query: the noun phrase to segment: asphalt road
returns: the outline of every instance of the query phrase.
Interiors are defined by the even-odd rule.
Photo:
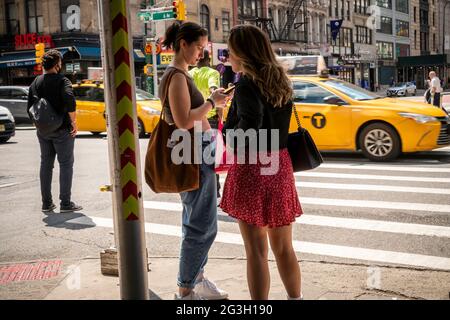
[[[359,153],[337,152],[324,152],[325,162],[319,169],[297,175],[298,191],[304,212],[294,227],[294,244],[299,256],[304,259],[346,264],[351,263],[387,266],[401,266],[406,268],[428,270],[431,278],[435,270],[450,272],[450,147],[433,151],[404,155],[393,163],[371,163]],[[80,133],[76,138],[73,195],[73,200],[84,206],[83,212],[66,214],[56,213],[44,214],[40,212],[39,173],[39,148],[34,130],[19,130],[9,143],[0,145],[0,263],[95,256],[102,250],[114,244],[112,225],[111,193],[101,193],[99,187],[109,182],[108,148],[105,136],[95,137],[87,133]],[[156,194],[143,184],[145,219],[152,231],[146,234],[147,247],[151,255],[176,257],[179,253],[180,202],[178,195]],[[236,221],[219,212],[219,234],[210,254],[214,257],[245,257]],[[58,165],[55,166],[53,193],[56,202],[58,194]],[[142,164],[149,139],[140,139]],[[450,284],[443,282],[440,289],[449,290]]]

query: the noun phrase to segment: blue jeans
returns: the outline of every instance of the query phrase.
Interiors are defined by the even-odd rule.
[[[200,185],[199,189],[192,191],[180,193],[183,207],[182,218],[182,238],[179,267],[179,271],[177,283],[179,287],[188,288],[193,288],[195,285],[195,281],[200,272],[202,272],[207,262],[209,250],[217,234],[217,207],[216,178],[214,168],[214,164],[209,165],[202,162],[200,165]],[[205,148],[205,144],[203,144],[203,149]]]
[[[69,205],[71,200],[71,193],[73,173],[74,153],[74,139],[66,127],[44,137],[37,132],[37,136],[39,141],[41,153],[40,176],[40,180],[42,201],[44,205],[50,205],[52,201],[51,185],[55,158],[57,156],[60,168],[60,174],[59,178],[60,186],[60,197],[61,205]]]

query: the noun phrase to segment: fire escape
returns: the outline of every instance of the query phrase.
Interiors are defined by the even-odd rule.
[[[287,42],[296,43],[294,42],[308,43],[308,42],[307,0],[289,0],[286,9],[286,13],[278,17],[278,24],[277,26],[274,20],[273,15],[266,18],[262,17],[239,15],[239,19],[248,23],[252,23],[268,33],[272,42]],[[300,35],[298,38],[294,33],[300,28]],[[263,11],[267,12],[266,7]]]

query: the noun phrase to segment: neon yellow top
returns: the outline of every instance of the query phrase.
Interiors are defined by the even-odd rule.
[[[208,67],[200,67],[202,68],[195,67],[188,72],[192,77],[197,87],[203,95],[205,99],[209,97],[211,93],[210,89],[211,87],[220,88],[220,73],[216,70],[212,68]],[[210,110],[207,115],[208,118],[214,117],[217,113],[215,109]]]

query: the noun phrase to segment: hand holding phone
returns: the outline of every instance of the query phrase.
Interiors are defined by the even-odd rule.
[[[228,95],[229,94],[235,89],[235,85],[233,85],[229,87],[222,92],[222,94]]]

